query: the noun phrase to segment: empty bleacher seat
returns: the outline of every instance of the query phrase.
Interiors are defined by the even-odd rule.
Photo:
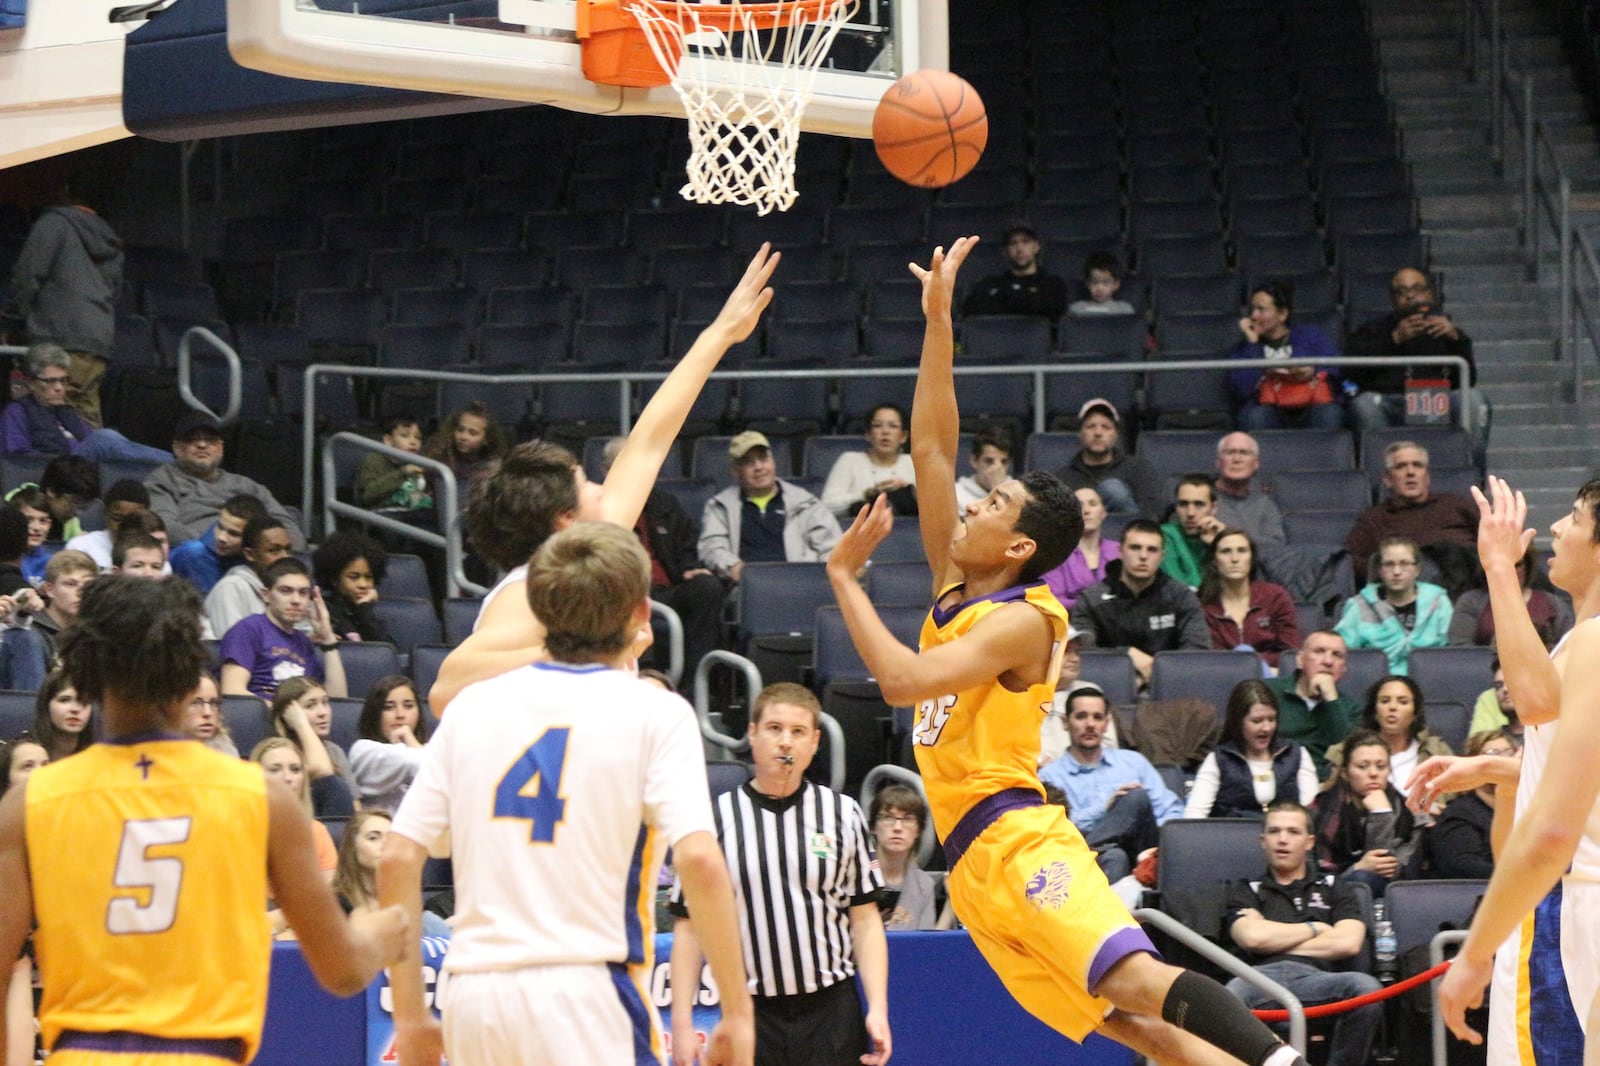
[[[1158,652],[1155,656],[1151,672],[1151,695],[1153,699],[1162,700],[1180,697],[1195,697],[1206,700],[1215,708],[1220,723],[1232,690],[1240,681],[1262,678],[1262,663],[1258,656],[1249,651],[1179,650]]]

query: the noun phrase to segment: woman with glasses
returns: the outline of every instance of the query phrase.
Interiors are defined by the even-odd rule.
[[[1488,879],[1494,871],[1494,858],[1491,843],[1491,828],[1496,804],[1494,783],[1488,783],[1458,795],[1446,805],[1426,839],[1428,876],[1447,879]],[[1464,755],[1518,758],[1522,749],[1516,737],[1503,731],[1475,732],[1467,741]]]
[[[190,737],[199,740],[209,748],[231,758],[239,758],[240,754],[231,736],[226,719],[222,716],[222,701],[216,680],[208,673],[202,673],[198,686],[186,705],[184,721],[184,730]]]
[[[918,845],[927,816],[927,806],[915,789],[903,784],[891,783],[880,789],[871,802],[869,816],[876,843],[877,855],[885,886],[880,899],[886,929],[925,930],[935,928],[936,910],[933,880],[916,863],[913,853]]]
[[[25,361],[29,391],[0,412],[0,451],[7,455],[45,456],[78,455],[95,462],[116,461],[163,463],[172,462],[172,453],[133,442],[113,428],[96,429],[68,403],[70,357],[60,346],[43,342],[29,347]]]
[[[882,403],[872,409],[867,420],[866,451],[841,453],[830,470],[821,495],[822,502],[841,520],[846,520],[881,493],[887,493],[896,515],[917,515],[913,463],[904,449],[908,439],[908,419],[896,404]]]
[[[1380,542],[1374,566],[1377,577],[1346,602],[1336,630],[1351,649],[1374,648],[1384,651],[1392,674],[1408,675],[1410,654],[1416,648],[1446,646],[1453,609],[1445,588],[1419,580],[1420,558],[1418,547],[1411,539],[1392,536]]]

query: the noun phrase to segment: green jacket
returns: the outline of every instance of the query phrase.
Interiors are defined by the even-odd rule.
[[[1163,523],[1161,527],[1164,546],[1164,554],[1160,569],[1174,579],[1192,589],[1197,589],[1201,581],[1203,562],[1209,547],[1198,537],[1191,537],[1185,534],[1177,523]]]
[[[1330,765],[1327,756],[1328,748],[1342,742],[1360,718],[1361,706],[1356,700],[1343,695],[1331,702],[1320,702],[1310,708],[1296,692],[1297,670],[1265,681],[1278,697],[1279,707],[1277,736],[1300,744],[1311,754],[1319,780],[1326,779]]]

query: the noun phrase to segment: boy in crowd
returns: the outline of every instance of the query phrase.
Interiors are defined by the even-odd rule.
[[[1007,434],[1000,430],[986,429],[974,435],[969,463],[973,473],[956,481],[957,505],[964,511],[967,506],[984,498],[998,485],[1011,477],[1012,459],[1012,448]]]
[[[1082,276],[1089,298],[1073,301],[1068,308],[1068,314],[1075,317],[1084,317],[1100,315],[1133,315],[1136,309],[1125,300],[1115,299],[1120,289],[1124,272],[1121,264],[1115,255],[1104,251],[1092,253],[1085,259]]]
[[[284,679],[305,675],[322,682],[327,695],[342,699],[347,692],[343,667],[338,652],[339,639],[332,629],[319,591],[313,587],[307,567],[296,558],[282,558],[267,568],[263,576],[265,613],[247,616],[226,632],[221,641],[221,688],[224,695],[251,694],[270,701]],[[310,619],[313,633],[310,637],[295,628],[302,619]]]
[[[209,595],[227,570],[244,561],[242,552],[244,531],[251,520],[267,514],[265,506],[256,496],[241,494],[228,499],[219,512],[217,520],[199,537],[181,544],[171,550],[169,560],[171,572],[190,581],[203,596]]]
[[[375,509],[381,513],[432,510],[433,502],[423,468],[416,464],[404,463],[375,452],[366,452],[354,479],[354,495],[358,506]],[[421,425],[415,417],[407,414],[394,414],[384,421],[381,441],[384,445],[414,454],[420,453],[423,441]]]
[[[205,598],[205,614],[212,631],[217,634],[225,634],[244,617],[262,612],[262,594],[266,587],[264,580],[266,570],[276,562],[289,556],[293,550],[291,535],[282,522],[264,511],[246,524],[241,535],[241,549],[244,565],[235,566],[221,577]]]
[[[165,576],[165,548],[159,540],[150,534],[138,529],[130,529],[118,534],[113,542],[112,555],[114,572],[135,577],[161,579]]]

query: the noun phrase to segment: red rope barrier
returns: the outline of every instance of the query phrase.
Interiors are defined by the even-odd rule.
[[[1342,1013],[1373,1003],[1384,1001],[1443,975],[1452,964],[1447,960],[1427,970],[1379,990],[1346,1000],[1304,1008],[1305,1018],[1312,1019]],[[1251,1012],[1263,1022],[1287,1022],[1290,1013],[1284,1009],[1262,1009]]]

